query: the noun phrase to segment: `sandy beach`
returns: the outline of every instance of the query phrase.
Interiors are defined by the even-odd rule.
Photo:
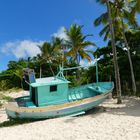
[[[0,109],[0,139],[3,140],[88,140],[86,139],[95,140],[140,140],[140,98],[132,97],[123,97],[123,103],[120,105],[116,104],[116,99],[108,99],[102,104],[98,107],[89,111],[84,115],[76,117],[64,117],[39,121],[31,122],[15,125],[16,124],[11,124],[11,126],[7,125],[3,126],[3,124],[9,123],[9,121],[7,117],[3,108]],[[9,94],[10,96],[15,97],[27,94],[26,92],[21,92],[23,93],[13,94]]]

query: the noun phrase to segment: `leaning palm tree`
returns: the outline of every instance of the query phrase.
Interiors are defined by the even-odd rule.
[[[71,59],[75,61],[77,65],[80,65],[80,60],[83,59],[88,59],[86,60],[91,61],[91,58],[89,53],[93,53],[90,50],[86,49],[86,47],[91,46],[97,46],[92,42],[84,40],[89,36],[90,36],[92,35],[88,35],[84,36],[82,33],[82,28],[83,26],[78,25],[74,24],[72,25],[71,25],[70,29],[65,29],[66,35],[68,36],[69,40],[67,41],[67,45],[69,48],[69,50],[67,54]],[[78,69],[77,74],[77,79],[80,79],[80,74]]]
[[[129,16],[132,14],[128,14],[132,12],[128,12],[125,8],[122,7],[125,7],[125,2],[123,1],[117,0],[115,6],[116,4],[116,9],[118,10],[118,14],[117,16],[119,17],[121,24],[122,36],[124,40],[125,46],[127,48],[127,52],[130,66],[131,74],[132,81],[132,85],[133,93],[136,94],[136,85],[134,73],[132,61],[130,53],[130,47],[129,47],[127,39],[125,34],[125,30],[127,29],[124,22],[124,17],[128,19],[130,19],[129,22],[129,24],[131,24],[135,26],[135,27],[137,26],[137,22],[136,22],[135,18],[130,18],[133,16]]]
[[[137,26],[137,22],[135,17],[134,15],[136,14],[136,10],[134,10],[135,5],[139,4],[138,3],[138,2],[134,4],[133,1],[134,0],[127,1],[127,4],[126,1],[118,0],[117,0],[110,3],[110,7],[112,12],[113,22],[115,29],[115,37],[119,38],[124,40],[125,46],[127,48],[127,52],[130,66],[131,73],[132,85],[133,92],[135,95],[136,91],[136,86],[134,73],[133,68],[133,66],[129,49],[130,49],[125,35],[125,32],[128,27],[128,24],[124,23],[124,19],[128,21],[129,25],[136,27]],[[104,33],[105,35],[104,40],[106,40],[109,36],[110,32],[109,28],[109,24],[107,22],[107,12],[106,12],[100,16],[100,17],[96,19],[94,23],[96,26],[101,24],[102,23],[106,25],[100,33],[101,37]],[[133,7],[132,5],[133,3]]]
[[[113,57],[114,62],[115,72],[116,86],[117,91],[118,95],[118,99],[117,103],[120,104],[122,102],[121,97],[121,90],[120,77],[118,64],[117,59],[117,53],[115,45],[115,37],[113,24],[111,14],[110,5],[108,0],[106,2],[108,13],[108,18],[110,29],[112,41],[112,45]]]
[[[131,16],[131,20],[135,19],[134,20],[137,18],[136,17],[136,13],[140,13],[140,0],[129,0],[129,7],[131,7],[131,14],[130,12]]]
[[[119,68],[117,58],[117,53],[115,43],[115,36],[113,22],[111,10],[110,5],[110,1],[108,0],[98,0],[96,1],[106,5],[107,7],[107,13],[104,14],[104,16],[106,16],[108,20],[108,27],[109,31],[107,32],[110,32],[111,38],[112,47],[113,57],[114,66],[115,74],[116,89],[117,95],[118,97],[116,98],[118,99],[117,102],[118,104],[122,102],[121,97],[121,88],[120,79]]]

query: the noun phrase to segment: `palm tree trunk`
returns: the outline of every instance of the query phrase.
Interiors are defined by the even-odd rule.
[[[53,75],[54,76],[55,76],[54,72],[51,66],[50,62],[49,61],[49,67]]]
[[[106,2],[108,13],[108,17],[110,29],[111,35],[112,45],[113,57],[115,72],[115,78],[116,84],[117,98],[117,102],[118,104],[122,103],[121,94],[121,90],[120,77],[118,64],[117,59],[117,53],[115,43],[115,38],[114,29],[112,21],[111,12],[109,2],[109,0],[106,0]]]
[[[129,47],[125,34],[125,30],[123,29],[125,29],[123,20],[121,17],[122,27],[122,32],[125,44],[126,48],[127,48],[127,52],[130,65],[131,75],[132,81],[132,85],[133,93],[136,94],[136,85],[134,73],[132,61],[129,49]]]
[[[80,70],[78,68],[77,71],[76,77],[79,82],[81,78],[80,77]],[[80,61],[79,60],[79,56],[77,52],[76,57],[76,62],[79,67]]]

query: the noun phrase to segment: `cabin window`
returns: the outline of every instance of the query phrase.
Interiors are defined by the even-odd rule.
[[[54,85],[50,86],[50,92],[54,92],[57,91],[57,85]]]

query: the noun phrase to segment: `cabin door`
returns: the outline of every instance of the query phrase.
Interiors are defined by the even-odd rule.
[[[36,103],[36,90],[33,86],[32,88],[32,100],[35,105]]]

